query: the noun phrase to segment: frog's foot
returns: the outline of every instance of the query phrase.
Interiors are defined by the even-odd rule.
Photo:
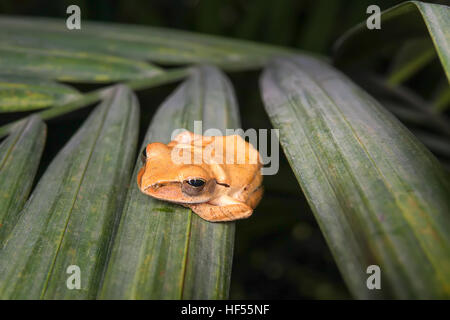
[[[197,214],[202,218],[208,221],[215,222],[221,222],[247,218],[253,213],[253,209],[246,204],[235,200],[232,197],[224,196],[207,203],[193,204],[186,205],[189,207]]]

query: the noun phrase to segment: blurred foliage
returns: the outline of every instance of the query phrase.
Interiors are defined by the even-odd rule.
[[[66,16],[66,7],[72,4],[78,4],[82,10],[82,19],[138,24],[175,28],[225,36],[247,39],[263,42],[302,48],[323,53],[327,53],[335,39],[345,31],[362,20],[367,16],[365,12],[368,5],[376,3],[383,10],[402,2],[398,0],[385,0],[381,1],[363,0],[287,0],[280,1],[262,0],[153,0],[149,1],[129,0],[99,0],[93,1],[81,0],[64,0],[60,1],[42,0],[31,0],[25,1],[3,0],[0,4],[0,13],[12,15],[30,15],[60,17]]]
[[[67,5],[76,4],[81,7],[82,19],[149,25],[181,29],[289,46],[329,55],[334,41],[347,30],[367,17],[366,11],[367,5],[376,4],[383,10],[403,2],[398,0],[287,0],[281,1],[259,0],[157,0],[149,1],[127,0],[107,0],[85,1],[65,0],[60,1],[42,0],[19,1],[11,0],[1,0],[0,5],[0,14],[66,17]],[[319,299],[350,298],[349,294],[336,267],[329,250],[296,180],[280,150],[281,159],[279,173],[275,176],[265,176],[265,197],[251,219],[237,223],[236,241],[230,298],[235,299],[300,298]],[[258,72],[242,72],[230,74],[239,101],[243,128],[271,128],[270,123],[263,109],[258,87]],[[86,117],[90,110],[85,109],[48,122],[48,138],[37,176],[40,177],[49,163]],[[405,85],[412,88],[426,99],[434,99],[439,103],[448,103],[445,84],[441,93],[430,90],[445,79],[436,75],[440,67],[435,60],[407,81]],[[176,85],[168,85],[158,88],[138,92],[141,109],[141,129],[146,128],[157,107]],[[0,125],[22,117],[25,113],[11,113],[0,117]],[[375,70],[386,75],[390,68],[385,58],[377,62]],[[94,85],[79,84],[75,87],[83,92],[98,88]],[[146,130],[140,130],[140,144]],[[447,0],[427,1],[448,4]],[[278,210],[281,206],[290,210]]]

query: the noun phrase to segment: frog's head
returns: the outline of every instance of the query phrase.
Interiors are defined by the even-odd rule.
[[[137,179],[138,186],[143,193],[158,199],[182,204],[203,203],[212,199],[219,188],[224,186],[218,186],[214,172],[209,165],[203,164],[198,165],[179,163],[172,159],[172,148],[162,143],[151,143],[141,152],[141,158],[143,165],[138,174]]]

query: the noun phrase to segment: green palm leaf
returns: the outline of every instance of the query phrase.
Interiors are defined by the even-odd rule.
[[[0,112],[9,112],[26,111],[49,107],[54,105],[63,104],[80,97],[80,93],[75,89],[52,81],[39,78],[34,78],[11,75],[0,75]]]
[[[300,56],[293,58],[273,61],[265,71],[261,83],[266,109],[274,126],[280,129],[280,142],[325,236],[347,285],[355,296],[360,298],[381,297],[414,298],[449,298],[450,294],[450,185],[447,174],[429,151],[390,114],[373,99],[342,74],[324,63],[309,57]],[[366,268],[374,264],[381,267],[382,290],[369,290],[366,284],[367,277]]]
[[[19,217],[19,213],[27,199],[32,186],[39,163],[44,147],[46,135],[46,125],[36,116],[31,116],[22,125],[17,127],[11,134],[11,135],[0,144],[0,244],[4,240],[14,226]]]
[[[351,29],[338,40],[335,47],[335,53],[334,57],[336,62],[339,66],[348,66],[352,64],[357,63],[364,59],[367,59],[383,50],[401,45],[403,40],[418,38],[430,37],[449,81],[450,81],[450,39],[447,32],[450,28],[450,7],[443,5],[419,2],[420,1],[408,1],[383,12],[381,16],[381,30],[369,30],[364,22]]]
[[[100,297],[106,299],[211,299],[224,298],[228,296],[234,240],[235,223],[211,223],[203,220],[186,208],[151,198],[141,193],[136,184],[136,174],[142,163],[138,160],[133,174],[122,217]],[[180,128],[193,129],[194,121],[203,121],[203,129],[214,128],[222,130],[239,126],[239,118],[235,99],[232,88],[225,76],[213,67],[201,67],[168,98],[161,106],[154,117],[145,137],[141,149],[150,142],[169,143],[173,130]]]
[[[41,48],[45,46],[51,52],[66,50],[73,52],[99,53],[157,62],[167,64],[206,63],[216,64],[228,69],[248,69],[262,66],[270,56],[277,54],[291,52],[291,49],[255,43],[249,41],[237,40],[153,27],[93,22],[83,22],[82,29],[75,32],[65,29],[65,21],[59,19],[20,17],[13,17],[0,16],[0,28],[5,31],[0,36],[0,46],[10,46],[26,48]]]
[[[105,101],[96,108],[82,126],[51,163],[20,215],[20,217],[10,235],[2,244],[0,255],[0,297],[4,299],[83,299],[95,297],[102,276],[107,254],[115,223],[120,214],[127,184],[129,181],[136,144],[139,112],[136,98],[128,88],[119,85]],[[69,290],[65,283],[69,276],[66,271],[70,265],[77,265],[81,271],[81,290]]]
[[[388,83],[393,86],[401,84],[419,71],[436,58],[436,53],[430,39],[426,38],[422,39],[417,37],[417,39],[413,39],[407,42],[401,47],[392,64],[391,65],[390,72],[388,78]]]
[[[112,85],[85,93],[74,98],[70,98],[69,101],[62,101],[56,104],[51,108],[37,112],[41,119],[46,120],[52,119],[85,107],[89,105],[97,102],[109,96],[116,86]],[[147,78],[139,79],[135,79],[124,83],[125,85],[134,90],[148,89],[157,86],[177,81],[186,77],[189,73],[189,69],[175,69]],[[8,134],[17,126],[26,121],[26,117],[9,123],[0,127],[0,138]]]
[[[161,73],[160,69],[144,62],[129,60],[125,58],[90,52],[78,52],[65,49],[49,49],[4,45],[0,44],[0,66],[2,73],[8,74],[28,76],[30,75],[45,78],[73,82],[109,82],[147,77]]]
[[[0,299],[222,299],[228,297],[234,242],[235,223],[208,223],[184,207],[156,200],[141,193],[136,184],[136,174],[141,165],[137,162],[132,173],[139,131],[137,99],[131,90],[147,89],[188,77],[160,107],[154,116],[141,146],[157,141],[167,143],[176,128],[193,130],[194,120],[203,120],[203,129],[240,127],[238,107],[230,81],[217,67],[230,71],[266,68],[260,82],[265,106],[274,127],[280,129],[280,142],[328,243],[346,283],[356,298],[450,298],[450,185],[448,173],[419,140],[445,159],[449,153],[447,120],[444,113],[434,114],[428,103],[407,92],[399,85],[437,56],[450,80],[450,10],[448,6],[410,1],[383,12],[380,30],[368,30],[364,22],[350,30],[337,43],[334,57],[337,66],[361,71],[362,62],[372,55],[402,47],[392,66],[390,79],[374,86],[369,79],[358,80],[383,103],[386,109],[346,77],[326,63],[292,49],[239,40],[152,27],[83,21],[81,30],[67,30],[63,19],[0,16],[0,112],[30,111],[43,108],[33,116],[1,124],[0,137],[10,134],[0,146],[0,247]],[[51,163],[28,199],[44,145],[45,127],[41,120],[53,119],[102,101]],[[366,284],[368,265],[381,266],[382,290],[369,290]],[[81,271],[81,290],[70,290],[66,284],[68,278],[67,267],[77,265]],[[120,83],[82,92],[56,81],[76,83]],[[449,96],[445,86],[436,89],[435,109],[444,111]],[[326,5],[322,0],[314,11],[310,25],[325,25],[318,19]],[[323,47],[324,41],[313,39],[314,31],[301,32],[315,48]],[[411,134],[388,110],[413,127]],[[280,12],[276,6],[266,14],[273,20]],[[182,67],[163,70],[152,63]],[[277,41],[276,30],[270,30],[272,40]],[[264,8],[255,19],[262,19]]]

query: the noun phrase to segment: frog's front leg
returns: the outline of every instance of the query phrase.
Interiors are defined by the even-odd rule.
[[[208,221],[215,222],[221,222],[247,218],[253,213],[253,209],[246,204],[238,201],[228,196],[222,196],[207,203],[193,204],[185,204],[189,207],[197,214],[202,218]]]

